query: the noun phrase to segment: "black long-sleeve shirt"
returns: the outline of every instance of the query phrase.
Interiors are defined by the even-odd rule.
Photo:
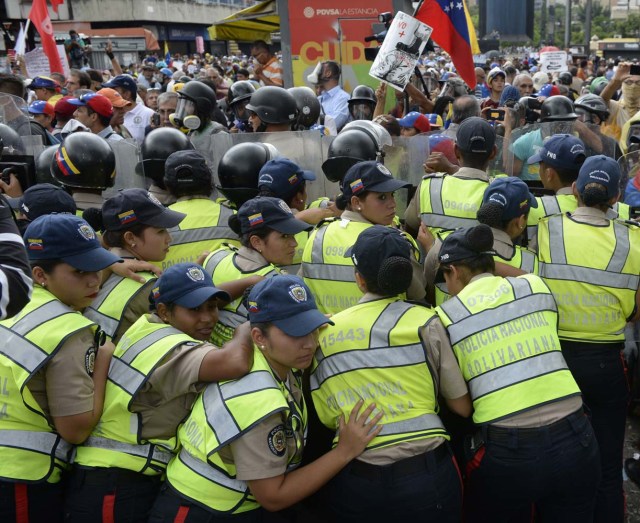
[[[0,320],[17,315],[30,300],[33,284],[27,254],[23,240],[14,221],[10,207],[4,198],[0,197]]]

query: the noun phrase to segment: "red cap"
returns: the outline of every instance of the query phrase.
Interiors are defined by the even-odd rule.
[[[55,105],[54,108],[55,113],[67,119],[71,119],[77,107],[69,103],[69,100],[73,98],[72,96],[65,96],[58,100]]]
[[[111,117],[113,113],[113,107],[111,101],[106,97],[100,94],[94,93],[88,93],[78,98],[73,98],[69,100],[69,103],[75,106],[87,106],[96,113],[104,117]]]

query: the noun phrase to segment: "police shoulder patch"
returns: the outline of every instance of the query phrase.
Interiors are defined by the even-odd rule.
[[[87,350],[85,354],[85,369],[89,376],[93,376],[94,369],[97,350],[95,346],[90,346]]]
[[[275,427],[269,432],[268,436],[267,441],[270,451],[275,455],[279,457],[284,456],[286,449],[286,443],[284,425],[280,424]]]

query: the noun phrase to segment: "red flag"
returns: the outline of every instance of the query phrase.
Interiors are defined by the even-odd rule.
[[[52,7],[53,11],[56,13],[58,13],[58,6],[64,3],[64,0],[50,0]]]
[[[476,87],[476,80],[467,19],[465,11],[465,4],[463,0],[425,0],[413,17],[432,27],[433,31],[431,37],[440,47],[450,55],[458,73],[468,86],[472,89]]]
[[[51,72],[58,72],[63,73],[63,69],[62,65],[54,37],[53,27],[49,15],[46,0],[33,0],[32,7],[28,17],[34,25],[40,35],[43,49],[48,59]]]

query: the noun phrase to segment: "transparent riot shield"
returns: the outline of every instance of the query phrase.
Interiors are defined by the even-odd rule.
[[[136,168],[141,159],[140,149],[136,142],[131,139],[110,142],[109,143],[115,153],[116,161],[116,173],[114,186],[104,191],[102,195],[106,198],[114,196],[120,189],[139,188],[145,188],[149,185],[144,176],[141,176],[136,173]]]
[[[617,143],[613,138],[602,134],[600,126],[592,124],[575,121],[573,128],[573,134],[580,138],[584,142],[586,151],[587,157],[595,155],[604,155],[612,158],[617,159],[621,156],[621,152]]]
[[[10,170],[18,179],[23,190],[36,183],[35,179],[34,158],[45,148],[41,136],[32,136],[27,103],[21,98],[8,94],[0,93],[0,137],[2,141],[2,148],[0,162],[0,171]]]
[[[622,194],[626,203],[626,198],[627,196],[626,191],[629,180],[640,179],[640,150],[636,150],[623,156],[617,160],[621,170],[621,178],[620,185]]]
[[[539,180],[539,166],[535,164],[527,164],[528,159],[539,151],[545,140],[556,134],[570,134],[581,139],[585,145],[586,157],[603,154],[615,159],[620,155],[615,140],[602,134],[599,126],[588,124],[578,121],[560,121],[531,124],[514,130],[503,145],[502,165],[506,174],[518,176],[524,180]]]
[[[396,202],[397,208],[395,213],[399,216],[403,216],[409,202],[421,180],[425,173],[423,166],[429,155],[429,134],[420,134],[410,137],[393,137],[392,146],[385,148],[384,164],[391,172],[394,178],[411,183],[412,187],[407,191],[401,190],[396,193]]]
[[[282,157],[288,158],[298,164],[304,169],[310,170],[316,174],[316,180],[307,183],[307,192],[309,202],[324,196],[334,197],[337,193],[337,185],[327,181],[322,171],[321,166],[326,157],[326,152],[333,137],[327,137],[316,131],[296,131],[294,132],[266,133],[238,133],[234,134],[220,133],[212,136],[211,145],[207,156],[213,171],[216,185],[218,182],[217,169],[220,159],[229,148],[237,144],[249,142],[257,142],[270,144],[274,146]]]

